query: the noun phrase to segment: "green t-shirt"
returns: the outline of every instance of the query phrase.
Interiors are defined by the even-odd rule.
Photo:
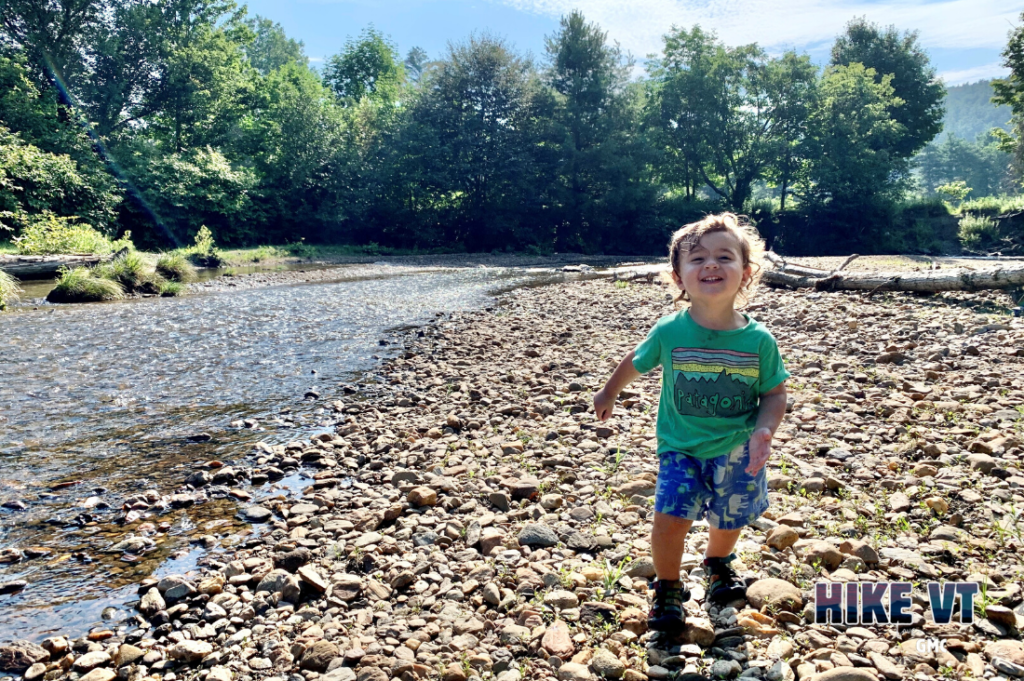
[[[790,375],[785,368],[775,340],[766,327],[746,315],[747,324],[740,329],[721,331],[711,330],[698,325],[686,310],[662,317],[635,351],[633,365],[640,373],[647,373],[659,365],[663,367],[663,379],[657,421],[658,453],[678,452],[702,459],[710,459],[728,453],[748,439],[756,424],[760,395],[773,389]]]

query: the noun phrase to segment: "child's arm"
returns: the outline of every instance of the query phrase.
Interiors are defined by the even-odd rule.
[[[594,404],[596,417],[602,421],[607,420],[612,414],[615,402],[620,392],[629,384],[642,375],[635,369],[633,363],[634,351],[630,351],[619,364],[603,388],[594,395]],[[782,406],[785,407],[785,399]]]
[[[754,475],[766,464],[771,452],[770,447],[773,435],[781,423],[786,411],[787,401],[785,383],[784,381],[770,391],[760,396],[760,400],[757,421],[749,442],[750,461],[746,471],[749,475]]]

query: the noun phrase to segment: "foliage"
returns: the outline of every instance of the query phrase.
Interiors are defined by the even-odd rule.
[[[942,129],[944,88],[922,47],[917,42],[917,33],[912,31],[901,33],[893,26],[882,28],[862,17],[850,20],[844,33],[838,37],[832,49],[831,62],[832,66],[850,66],[858,63],[871,70],[876,84],[885,83],[892,87],[894,97],[889,111],[894,121],[901,126],[902,134],[888,141],[891,155],[908,159],[931,141]]]
[[[961,240],[967,248],[974,249],[992,245],[996,238],[997,232],[997,224],[992,218],[985,216],[979,216],[967,214],[959,222]]]
[[[962,180],[957,180],[935,187],[936,193],[947,198],[951,201],[955,201],[958,205],[962,203],[973,189],[967,186],[967,183]]]
[[[366,96],[391,105],[397,100],[399,88],[404,78],[404,68],[393,43],[371,26],[362,32],[358,38],[347,40],[342,53],[329,58],[324,65],[324,84],[332,89],[340,99],[349,104],[356,103]]]
[[[160,286],[159,292],[162,297],[175,297],[180,295],[186,290],[182,283],[175,281],[165,281]]]
[[[994,131],[1000,140],[1000,148],[1013,154],[1016,162],[1017,178],[1024,184],[1024,11],[1021,15],[1022,23],[1010,32],[1008,43],[1002,54],[1004,66],[1010,69],[1010,74],[1005,78],[991,81],[995,94],[992,101],[996,104],[1010,106],[1011,115],[1011,132]]]
[[[143,255],[137,252],[130,251],[119,255],[108,262],[102,263],[93,268],[93,276],[117,282],[127,292],[134,292],[146,288],[148,284],[158,285],[158,276],[151,270]]]
[[[971,196],[976,197],[997,195],[1010,188],[1010,156],[1001,150],[993,137],[987,142],[982,138],[972,143],[950,134],[941,143],[928,145],[916,159],[919,170],[920,182],[928,195],[938,186],[961,181],[971,188]]]
[[[21,290],[16,279],[0,269],[0,312],[5,311],[8,304],[18,300]]]
[[[89,268],[80,267],[69,269],[62,269],[55,286],[46,297],[48,301],[58,303],[95,302],[123,299],[125,295],[123,288],[118,282],[95,276]]]
[[[245,48],[246,55],[250,64],[264,76],[288,64],[308,66],[308,59],[305,54],[303,42],[288,38],[280,24],[259,16],[244,22],[253,34],[253,40]]]
[[[184,283],[189,283],[195,281],[197,277],[196,270],[192,264],[183,253],[179,252],[163,254],[158,258],[155,268],[156,273],[165,279],[173,282]]]
[[[982,80],[972,83],[948,87],[944,103],[945,112],[943,120],[943,129],[932,143],[941,143],[949,136],[956,136],[964,140],[974,140],[980,136],[987,135],[994,128],[1000,128],[1008,131],[1011,114],[1010,108],[1005,105],[996,106],[992,101],[995,91],[991,80]]]
[[[256,184],[256,174],[249,168],[234,168],[222,152],[210,147],[199,148],[180,153],[161,154],[152,146],[139,146],[124,161],[150,212],[158,218],[161,229],[150,231],[147,244],[157,246],[185,244],[196,235],[201,225],[210,225],[225,243],[243,243],[255,237],[257,225],[254,219],[251,193]],[[122,222],[132,227],[133,232],[145,230],[149,215],[127,205]]]
[[[110,240],[87,224],[77,222],[76,216],[67,217],[59,216],[47,211],[33,216],[22,216],[22,225],[21,236],[13,238],[20,254],[27,255],[72,254],[103,254],[112,252],[114,245]]]
[[[144,248],[175,249],[203,265],[217,262],[218,251],[186,247],[206,224],[223,247],[268,243],[333,244],[353,252],[394,252],[401,249],[660,252],[671,229],[725,207],[750,213],[774,243],[865,251],[895,245],[927,249],[926,226],[956,224],[945,208],[906,212],[899,204],[908,184],[909,157],[936,134],[943,90],[914,34],[853,20],[835,42],[831,67],[821,74],[805,54],[770,55],[756,45],[729,46],[699,27],[672,29],[643,77],[601,28],[573,11],[546,40],[543,63],[536,64],[500,40],[483,34],[453,45],[435,62],[419,47],[400,57],[390,39],[372,27],[353,37],[318,72],[311,69],[302,44],[269,19],[248,16],[231,0],[7,0],[0,7],[0,216],[11,227],[50,219],[85,223],[109,237],[131,231]],[[918,177],[926,192],[958,180],[973,188],[972,197],[1009,191],[1006,154],[988,140],[966,142],[952,137],[920,153]],[[1018,121],[998,143],[1009,151],[1020,138],[1020,38],[1017,31],[1004,54],[1012,74],[995,88]],[[958,99],[980,99],[981,88],[950,89],[950,128]]]
[[[193,245],[180,251],[192,264],[204,267],[217,267],[223,264],[223,258],[217,248],[211,231],[203,224],[196,233]]]
[[[906,172],[906,162],[892,151],[904,131],[903,126],[888,113],[902,104],[891,86],[892,76],[884,76],[879,82],[873,70],[856,63],[849,66],[834,66],[827,69],[819,86],[819,99],[808,124],[808,132],[804,144],[807,156],[814,160],[806,168],[801,191],[805,200],[834,214],[849,211],[869,205],[896,201],[904,188],[900,180]]]
[[[632,65],[599,27],[586,21],[581,13],[574,12],[562,19],[559,31],[546,41],[549,65],[543,77],[555,96],[547,144],[553,153],[547,160],[553,165],[554,181],[550,188],[554,243],[545,235],[537,234],[538,245],[573,251],[620,250],[624,247],[622,235],[634,233],[651,218],[649,209],[656,202],[653,183],[643,181],[652,158],[644,137],[632,133],[640,124],[634,93],[627,88],[629,70]]]
[[[715,35],[696,26],[691,30],[676,28],[665,37],[664,57],[652,63],[652,75],[655,83],[659,110],[658,123],[674,155],[680,159],[681,184],[688,186],[691,197],[699,186],[707,185],[734,210],[741,211],[751,196],[754,183],[764,178],[773,168],[789,180],[793,170],[787,163],[807,121],[813,99],[816,70],[808,57],[789,53],[773,60],[757,44],[731,48],[719,42]]]

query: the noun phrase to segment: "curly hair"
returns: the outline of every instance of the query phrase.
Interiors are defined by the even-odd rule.
[[[744,306],[752,299],[754,290],[760,280],[765,249],[765,243],[755,228],[748,223],[744,217],[728,212],[710,215],[699,221],[688,224],[673,233],[669,245],[669,257],[672,270],[677,276],[681,276],[681,260],[685,254],[695,247],[706,234],[717,232],[729,232],[739,241],[743,267],[751,266],[752,274],[741,288],[737,297],[740,307]],[[674,299],[677,303],[690,300],[687,292],[683,291]]]

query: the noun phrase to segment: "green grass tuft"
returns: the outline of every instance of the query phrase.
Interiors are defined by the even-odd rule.
[[[195,281],[197,277],[195,268],[184,254],[178,252],[160,255],[156,265],[156,273],[171,282],[175,282],[185,284]]]
[[[163,297],[175,297],[181,295],[185,290],[185,285],[175,281],[165,281],[160,287],[160,295]]]
[[[5,272],[0,271],[0,311],[4,311],[9,303],[16,302],[19,298],[19,294],[21,290],[16,279]]]
[[[86,268],[62,269],[56,285],[50,292],[47,297],[48,302],[61,303],[94,302],[123,299],[125,295],[123,287],[117,281],[96,277],[90,269]]]

